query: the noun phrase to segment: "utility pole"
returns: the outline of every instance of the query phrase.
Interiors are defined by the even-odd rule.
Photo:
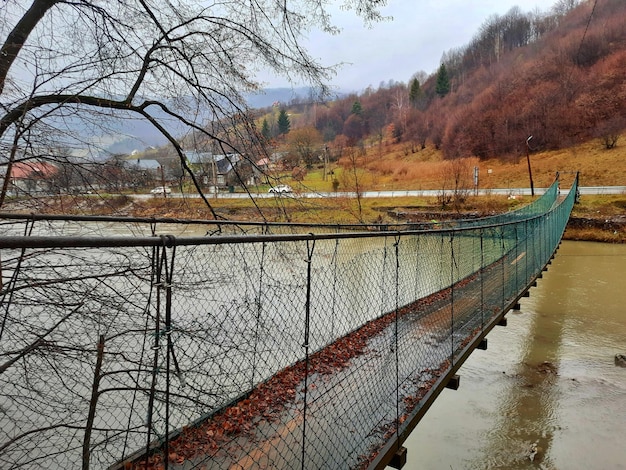
[[[328,154],[328,146],[326,145],[324,146],[323,159],[323,181],[326,181],[327,177]]]
[[[162,163],[159,167],[160,171],[161,181],[163,191],[163,197],[166,198],[167,198],[167,194],[165,188],[165,184],[164,169]]]
[[[218,196],[218,190],[217,173],[217,169],[216,165],[215,156],[212,152],[211,154],[211,159],[212,181],[212,190],[214,194],[214,197],[217,198]]]
[[[529,156],[529,148],[530,150],[529,142],[533,137],[532,135],[527,138],[526,143],[526,147],[527,151],[526,153],[528,168],[530,183],[531,192],[531,196],[534,196],[534,188],[531,169],[530,161]]]

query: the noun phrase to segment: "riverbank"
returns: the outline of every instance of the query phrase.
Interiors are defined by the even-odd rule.
[[[626,215],[620,215],[607,218],[602,217],[598,218],[580,217],[572,216],[569,221],[563,239],[575,241],[592,241],[614,243],[626,243]]]
[[[444,206],[434,197],[360,198],[339,197],[326,199],[313,199],[294,197],[282,197],[259,199],[209,199],[207,204],[199,198],[160,198],[138,199],[128,195],[115,196],[101,195],[84,196],[64,196],[10,203],[4,207],[4,211],[25,213],[99,215],[211,220],[216,218],[226,220],[338,224],[375,223],[391,224],[399,222],[479,217],[494,215],[519,208],[532,202],[531,196],[519,196],[514,199],[503,196],[489,196],[469,197],[457,206],[449,205]],[[613,243],[626,243],[626,195],[583,195],[575,206],[564,236],[565,240],[593,241]]]
[[[566,240],[593,241],[616,243],[626,243],[626,194],[609,196],[598,196],[585,195],[580,197],[579,203],[575,204],[564,236]]]

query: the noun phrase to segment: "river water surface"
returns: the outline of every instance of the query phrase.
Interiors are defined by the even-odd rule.
[[[408,461],[404,468],[409,470],[510,469],[626,469],[626,369],[615,365],[614,357],[616,353],[626,354],[626,246],[583,242],[563,242],[550,268],[530,291],[530,297],[522,299],[520,312],[512,311],[507,315],[508,326],[495,328],[488,336],[488,350],[476,350],[460,370],[461,384],[458,391],[444,390],[406,442]],[[531,461],[533,443],[538,450]]]

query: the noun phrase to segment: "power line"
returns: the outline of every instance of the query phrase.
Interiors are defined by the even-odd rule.
[[[582,47],[592,19],[594,13],[597,5],[597,0],[594,0],[594,3],[586,25],[585,30],[581,39],[578,50],[576,56],[576,60],[578,64],[579,62],[579,58]]]

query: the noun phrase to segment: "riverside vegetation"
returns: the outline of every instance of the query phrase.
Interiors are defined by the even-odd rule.
[[[216,214],[227,220],[249,220],[322,223],[391,223],[409,219],[429,220],[439,217],[485,216],[508,211],[529,203],[532,196],[509,197],[498,195],[473,196],[473,168],[479,167],[479,188],[529,188],[528,167],[525,154],[516,158],[487,160],[467,159],[450,161],[443,159],[441,153],[430,147],[416,152],[409,151],[401,144],[369,147],[356,159],[343,157],[329,169],[325,180],[322,168],[311,168],[301,180],[295,180],[290,174],[278,175],[281,182],[289,184],[295,189],[294,197],[250,198],[235,199],[207,197]],[[212,212],[200,198],[133,198],[131,194],[118,195],[99,194],[86,196],[67,195],[28,200],[28,206],[16,200],[6,209],[44,213],[63,213],[213,219]],[[567,190],[576,171],[580,172],[580,186],[621,186],[626,184],[626,147],[617,146],[607,151],[597,139],[567,149],[531,154],[530,158],[534,188],[548,188],[559,171],[563,190]],[[575,206],[565,235],[566,239],[626,243],[626,194],[611,195],[583,195]],[[447,190],[457,187],[457,196],[446,201],[439,197],[415,197],[369,198],[341,196],[343,191],[408,190],[422,189]],[[314,191],[329,192],[337,190],[336,196],[329,198],[298,198],[298,193]],[[267,185],[249,188],[251,193],[267,193]],[[186,193],[193,194],[193,190],[183,187]]]

